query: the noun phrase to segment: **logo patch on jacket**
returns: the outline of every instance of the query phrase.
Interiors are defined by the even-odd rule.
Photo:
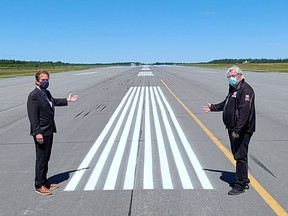
[[[245,95],[245,101],[250,101],[250,96],[249,95]]]
[[[237,94],[237,92],[235,91],[232,96],[232,97],[236,98]]]

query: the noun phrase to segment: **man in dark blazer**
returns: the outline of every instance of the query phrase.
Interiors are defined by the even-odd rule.
[[[29,94],[27,102],[27,106],[28,116],[30,123],[30,135],[32,135],[34,139],[36,151],[35,176],[35,191],[42,195],[49,195],[53,193],[50,189],[58,188],[58,184],[48,183],[47,175],[48,169],[48,162],[50,158],[53,140],[53,133],[56,133],[56,127],[54,119],[55,106],[67,106],[70,101],[72,102],[77,100],[77,96],[72,96],[71,94],[66,98],[53,98],[51,94],[47,89],[49,85],[49,72],[41,70],[35,74],[35,80],[36,88]]]

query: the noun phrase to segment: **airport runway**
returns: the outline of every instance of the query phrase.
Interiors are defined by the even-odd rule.
[[[34,169],[35,151],[32,139],[29,135],[29,124],[26,107],[27,96],[34,87],[34,76],[0,79],[0,216],[21,215],[88,215],[112,216],[121,215],[245,215],[287,215],[288,205],[287,129],[288,125],[288,73],[266,73],[243,71],[247,82],[253,86],[256,94],[257,131],[252,138],[249,151],[249,170],[251,181],[250,189],[238,196],[228,196],[229,184],[233,182],[235,169],[231,155],[227,132],[222,122],[222,113],[202,113],[202,107],[206,102],[217,103],[225,98],[228,88],[225,70],[174,66],[146,66],[132,67],[111,67],[51,74],[49,90],[55,98],[65,97],[70,93],[77,94],[80,99],[66,107],[57,107],[55,118],[58,132],[55,136],[49,170],[49,180],[60,184],[60,188],[54,190],[52,196],[42,196],[34,193]]]

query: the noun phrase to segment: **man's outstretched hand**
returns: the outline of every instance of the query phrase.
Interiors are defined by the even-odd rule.
[[[69,94],[67,98],[67,101],[70,102],[75,102],[78,98],[78,96],[76,95]]]

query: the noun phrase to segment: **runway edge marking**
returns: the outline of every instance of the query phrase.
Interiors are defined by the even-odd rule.
[[[224,154],[235,167],[237,165],[236,164],[233,157],[229,151],[216,137],[200,120],[180,99],[177,96],[168,86],[162,79],[161,82],[177,101],[204,131],[214,143]],[[249,173],[250,183],[253,187],[263,199],[272,209],[277,215],[282,215],[280,216],[288,215],[285,209],[272,197],[256,179]]]

